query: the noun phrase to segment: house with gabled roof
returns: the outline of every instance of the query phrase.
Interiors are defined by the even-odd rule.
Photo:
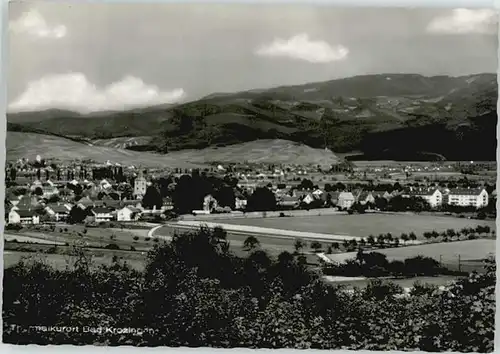
[[[117,210],[117,221],[131,221],[138,220],[140,216],[141,212],[141,210],[137,208],[130,206],[126,206],[122,208]]]
[[[361,205],[365,205],[368,203],[374,204],[375,202],[375,198],[372,192],[366,191],[360,191],[356,196],[356,202],[360,203]]]
[[[48,204],[45,208],[46,211],[51,218],[55,219],[56,222],[63,221],[67,220],[68,217],[71,209],[65,204]]]
[[[354,204],[356,199],[355,199],[354,195],[350,192],[341,192],[338,197],[338,204],[337,202],[338,207],[345,209],[349,209]]]
[[[13,209],[9,212],[8,219],[9,224],[16,224],[31,225],[38,224],[40,223],[40,219],[39,217],[34,210],[20,209]]]
[[[112,210],[106,207],[95,207],[93,208],[92,208],[91,212],[95,220],[95,222],[104,222],[113,220]]]
[[[87,196],[85,196],[77,201],[77,205],[82,209],[87,209],[85,208],[90,207],[94,206],[95,202]]]
[[[401,195],[406,198],[414,197],[423,199],[433,208],[440,206],[443,202],[443,196],[439,188],[418,188],[410,187],[410,189],[405,192]]]

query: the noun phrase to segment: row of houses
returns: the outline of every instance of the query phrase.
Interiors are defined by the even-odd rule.
[[[288,194],[284,192],[277,191],[276,194],[278,206],[294,208],[302,204],[311,204],[316,201],[324,204],[328,202],[332,205],[345,209],[350,209],[355,202],[364,205],[369,203],[374,204],[377,198],[381,198],[388,200],[400,194],[404,198],[416,197],[424,199],[433,209],[442,205],[448,205],[464,207],[473,207],[477,208],[486,207],[489,202],[489,195],[485,188],[457,188],[453,189],[443,188],[410,188],[403,191],[358,191],[350,192],[346,191],[338,192],[326,192],[320,189],[312,191],[301,191],[295,190]]]
[[[90,208],[90,220],[97,223],[101,222],[118,221],[137,221],[145,217],[154,217],[163,215],[166,210],[162,209],[147,210],[139,206],[127,206],[117,209],[106,206],[99,206]],[[40,215],[44,212],[34,209],[20,209],[13,206],[8,215],[8,223],[13,224],[32,225],[41,223]],[[64,222],[68,220],[72,207],[70,204],[56,204],[54,205],[48,205],[43,209],[51,222]],[[77,206],[81,208],[82,205]]]
[[[312,191],[303,191],[295,190],[288,194],[278,192],[276,193],[278,205],[284,207],[297,207],[302,204],[311,205],[315,202],[319,202],[321,204],[327,204],[334,205],[345,210],[351,208],[354,203],[359,203],[364,206],[368,203],[375,203],[375,198],[382,198],[389,199],[396,195],[395,193],[390,193],[386,191],[382,192],[378,191],[356,191],[352,192],[348,191],[329,191],[327,192],[320,189]]]

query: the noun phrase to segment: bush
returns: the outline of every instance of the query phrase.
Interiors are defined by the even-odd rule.
[[[5,226],[5,230],[14,231],[18,231],[22,229],[23,227],[22,225],[18,224],[8,224]]]
[[[428,284],[426,283],[422,284],[422,283],[418,281],[413,284],[412,290],[411,288],[410,294],[414,296],[422,296],[426,295],[430,296],[434,294],[438,289],[438,287],[432,284]]]
[[[103,248],[114,250],[119,250],[120,248],[117,244],[113,243],[107,245]]]
[[[134,236],[133,239],[135,241],[139,240],[139,237],[138,236]]]
[[[230,253],[226,241],[215,238],[210,230],[202,230],[174,236],[171,242],[155,246],[148,254],[145,269],[140,272],[117,262],[109,266],[91,267],[83,252],[75,252],[81,261],[72,269],[58,270],[38,261],[25,260],[4,270],[4,281],[9,290],[3,294],[4,342],[19,344],[97,344],[110,345],[216,347],[375,350],[393,350],[440,352],[489,352],[493,350],[495,326],[495,263],[487,263],[485,274],[472,274],[446,291],[416,293],[400,299],[401,287],[375,279],[363,290],[355,289],[347,294],[342,287],[326,285],[318,275],[304,267],[302,260],[283,253],[276,259],[259,250],[242,259]],[[95,326],[100,323],[116,328],[152,328],[141,336],[130,336],[121,334],[101,336],[92,333],[28,331],[33,323],[55,323],[59,326]],[[360,266],[355,261],[351,267]]]

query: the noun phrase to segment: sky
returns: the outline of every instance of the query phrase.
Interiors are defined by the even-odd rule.
[[[449,75],[454,76],[497,71],[497,13],[488,9],[436,9],[370,8],[303,5],[209,4],[68,3],[24,1],[9,3],[8,111],[27,111],[52,108],[70,109],[84,113],[106,110],[118,110],[194,100],[215,92],[231,92],[328,80],[366,74],[389,73],[414,73],[426,75]]]

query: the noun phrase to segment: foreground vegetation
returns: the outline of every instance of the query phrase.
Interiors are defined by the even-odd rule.
[[[473,274],[443,292],[430,286],[417,285],[409,296],[393,296],[403,292],[400,287],[375,281],[365,289],[347,293],[343,288],[326,285],[318,275],[308,270],[298,257],[285,252],[274,260],[258,249],[245,258],[239,258],[230,253],[224,230],[202,230],[174,237],[171,243],[158,245],[149,253],[145,270],[140,272],[118,263],[92,270],[91,261],[82,249],[74,248],[79,259],[71,269],[59,271],[37,261],[20,263],[6,270],[4,276],[3,326],[5,342],[20,344],[92,344],[158,346],[210,346],[215,347],[288,348],[455,351],[491,352],[493,348],[495,301],[495,264],[488,264],[486,274]],[[82,329],[99,327],[112,328],[149,328],[140,334],[112,332],[98,334]],[[55,330],[69,326],[73,331]],[[50,330],[43,330],[42,326],[55,326]]]

